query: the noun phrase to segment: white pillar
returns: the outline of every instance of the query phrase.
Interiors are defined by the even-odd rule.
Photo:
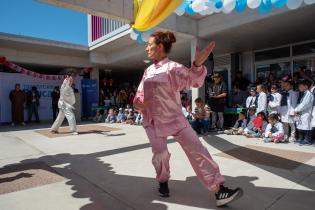
[[[191,40],[191,64],[192,66],[195,58],[196,48],[198,45],[200,49],[203,49],[207,43],[206,41],[200,39],[194,38],[196,39]],[[199,97],[201,97],[205,102],[205,85],[201,86],[203,87],[197,88],[192,88],[192,110],[196,109],[195,108],[195,105],[194,100]],[[207,66],[207,63],[204,64]]]

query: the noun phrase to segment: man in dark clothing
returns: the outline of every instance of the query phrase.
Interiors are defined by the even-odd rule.
[[[212,113],[212,127],[211,125],[212,130],[216,130],[216,127],[219,131],[223,131],[224,119],[223,115],[224,109],[226,102],[227,92],[227,88],[222,76],[218,73],[214,73],[213,77],[214,83],[215,84],[212,84],[208,90],[208,91],[210,98],[210,106]]]
[[[60,97],[60,91],[58,86],[55,86],[55,87],[52,93],[51,92],[52,102],[53,118],[54,122],[56,119],[58,111],[59,113],[58,105],[58,101]]]
[[[20,84],[16,84],[15,87],[15,89],[10,92],[9,96],[11,103],[12,122],[12,126],[16,126],[14,125],[19,124],[25,125],[24,120],[24,105],[26,98],[25,94],[20,88]]]
[[[237,71],[235,75],[235,78],[233,82],[233,86],[238,85],[239,87],[242,91],[246,91],[250,83],[250,81],[243,77],[242,73],[241,71]]]
[[[37,88],[38,87],[33,86],[31,90],[27,92],[27,105],[26,103],[28,110],[28,122],[31,122],[33,114],[33,113],[35,114],[36,122],[38,123],[40,122],[39,119],[38,111],[39,103],[40,96],[38,91]]]

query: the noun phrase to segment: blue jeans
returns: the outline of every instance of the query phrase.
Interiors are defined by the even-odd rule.
[[[208,132],[209,126],[209,119],[197,119],[191,123],[193,128],[198,134]]]

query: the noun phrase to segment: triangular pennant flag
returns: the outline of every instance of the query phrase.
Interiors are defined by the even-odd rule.
[[[52,77],[52,80],[56,80],[56,78],[54,74]]]
[[[30,70],[27,70],[26,74],[29,76],[31,74]]]
[[[50,75],[46,75],[46,80],[50,80]]]
[[[25,73],[25,69],[23,68],[22,67],[20,73],[23,74]]]
[[[41,79],[43,79],[43,74],[40,74],[39,77]]]
[[[37,77],[37,73],[35,71],[33,74],[34,79],[35,78]]]
[[[61,76],[59,74],[58,76],[58,80],[61,80]]]

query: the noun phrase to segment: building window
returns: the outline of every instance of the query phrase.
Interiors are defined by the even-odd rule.
[[[293,70],[294,72],[299,71],[300,68],[304,66],[308,69],[312,70],[310,71],[315,71],[315,57],[311,58],[297,60],[294,60],[293,63]]]
[[[292,73],[291,72],[290,69],[290,62],[277,62],[279,63],[265,64],[258,64],[256,65],[257,79],[262,80],[261,82],[266,82],[266,79],[269,78],[269,75],[272,74],[274,78],[281,78],[283,75]]]
[[[274,49],[264,51],[256,52],[255,55],[255,60],[256,62],[260,61],[276,59],[281,58],[290,57],[290,46],[286,47]]]

